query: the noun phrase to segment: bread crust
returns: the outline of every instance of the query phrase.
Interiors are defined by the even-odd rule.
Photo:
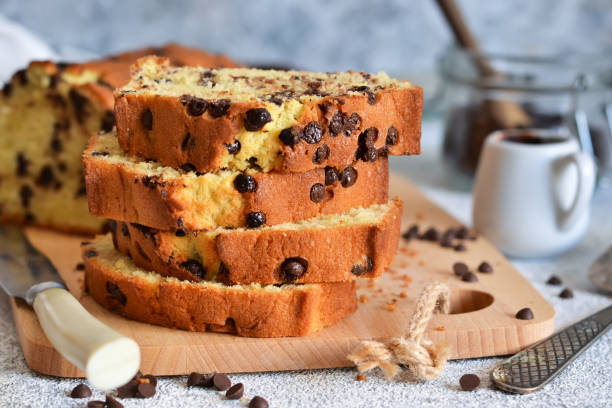
[[[358,175],[353,186],[345,187],[339,181],[325,187],[325,197],[318,203],[311,200],[310,193],[315,184],[325,185],[325,169],[314,169],[304,173],[253,173],[252,177],[257,181],[256,192],[240,193],[233,187],[215,190],[217,196],[223,196],[224,209],[220,210],[215,203],[205,200],[198,200],[194,193],[196,180],[183,176],[158,178],[155,183],[141,182],[146,175],[131,165],[109,161],[95,152],[98,136],[93,136],[83,158],[89,206],[91,215],[138,224],[162,230],[168,230],[183,227],[189,230],[213,229],[219,227],[242,227],[246,225],[247,214],[254,212],[264,212],[267,226],[314,217],[319,215],[338,213],[354,208],[386,203],[388,199],[388,159],[383,157],[374,163],[357,162],[354,167]],[[201,217],[202,212],[209,215],[217,210],[219,217]]]
[[[245,337],[277,337],[304,336],[337,322],[357,310],[357,302],[354,282],[301,285],[290,285],[279,288],[266,288],[258,285],[248,286],[227,286],[216,284],[196,284],[177,280],[151,279],[118,273],[109,261],[104,262],[105,255],[94,241],[82,248],[85,267],[85,287],[91,297],[104,307],[131,319],[157,325],[193,331],[208,331],[232,333]],[[136,268],[126,257],[122,257],[131,268]]]
[[[173,232],[155,230],[121,222],[114,224],[111,230],[115,247],[120,252],[131,257],[138,266],[158,273],[163,276],[170,276],[185,280],[198,281],[215,276],[225,284],[257,284],[312,283],[350,281],[359,277],[366,278],[378,277],[391,263],[396,253],[399,238],[402,206],[401,201],[397,199],[392,202],[388,212],[379,223],[348,225],[339,224],[335,227],[296,230],[292,228],[263,228],[248,230],[226,230],[219,234],[186,232],[184,236],[178,236]],[[308,263],[303,275],[295,280],[283,273],[282,262],[297,256]],[[196,274],[187,266],[191,262],[196,262],[204,268]],[[220,271],[220,262],[225,266]],[[182,248],[189,248],[190,254]],[[208,272],[202,277],[204,269]]]

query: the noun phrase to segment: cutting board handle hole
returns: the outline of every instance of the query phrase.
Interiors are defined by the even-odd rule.
[[[460,314],[474,312],[485,308],[491,305],[494,301],[494,297],[490,294],[486,292],[475,290],[453,288],[451,294],[450,314]]]

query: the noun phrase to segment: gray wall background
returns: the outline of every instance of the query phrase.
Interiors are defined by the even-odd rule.
[[[419,73],[431,71],[436,57],[450,40],[450,36],[435,5],[433,0],[289,0],[225,1],[203,0],[0,0],[0,13],[7,18],[21,23],[48,41],[53,46],[64,51],[74,48],[102,54],[153,44],[175,41],[229,54],[243,62],[289,63],[302,69],[328,70],[361,69],[371,71],[385,70],[392,73]],[[495,51],[555,54],[576,50],[589,51],[612,47],[612,0],[457,0],[487,50]]]

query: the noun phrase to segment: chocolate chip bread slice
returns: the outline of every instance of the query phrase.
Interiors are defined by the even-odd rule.
[[[265,173],[249,170],[243,172],[226,170],[198,175],[192,168],[176,169],[165,167],[156,162],[139,160],[122,152],[113,133],[94,135],[83,157],[91,215],[139,224],[162,230],[182,228],[189,230],[214,229],[218,227],[255,227],[299,220],[325,214],[339,213],[348,209],[384,203],[388,201],[388,159],[383,157],[375,163],[358,162],[354,167],[313,169],[304,173]]]
[[[129,80],[129,67],[136,59],[153,51],[159,52],[170,57],[173,64],[220,64],[224,66],[233,66],[226,58],[172,44],[163,48],[139,50],[83,64],[72,64],[45,62],[33,62],[26,69],[18,71],[3,87],[0,96],[0,220],[21,223],[28,223],[72,232],[93,233],[100,230],[105,220],[92,217],[88,211],[81,159],[82,153],[91,134],[100,130],[112,130],[114,123],[112,89]]]
[[[227,286],[217,282],[205,281],[195,283],[161,276],[138,267],[128,258],[115,250],[109,236],[104,236],[82,247],[85,269],[85,287],[90,296],[103,306],[131,319],[163,326],[194,331],[212,331],[233,333],[247,337],[271,337],[304,336],[337,322],[357,310],[357,305],[354,282],[295,285],[265,285]]]
[[[390,264],[396,254],[399,236],[402,205],[397,199],[385,204],[350,210],[344,213],[322,216],[301,221],[254,229],[219,229],[208,231],[161,231],[135,224],[111,222],[111,229],[116,249],[132,258],[137,265],[165,276],[173,276],[180,279],[196,281],[216,279],[226,284],[240,284],[259,283],[266,284],[334,282],[354,280],[358,277],[372,278],[379,276]]]
[[[149,57],[139,60],[134,69],[131,82],[115,92],[118,137],[121,148],[129,154],[156,160],[165,165],[176,168],[187,166],[203,173],[223,169],[242,170],[253,168],[263,171],[302,172],[327,166],[343,168],[359,160],[372,162],[387,155],[418,154],[420,149],[420,129],[422,105],[422,90],[406,81],[395,80],[382,73],[375,75],[357,72],[325,73],[247,69],[211,69],[184,67],[174,69],[162,58]]]

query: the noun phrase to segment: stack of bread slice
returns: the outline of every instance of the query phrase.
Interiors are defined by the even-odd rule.
[[[165,58],[147,56],[134,65],[131,82],[115,92],[115,130],[93,136],[83,157],[89,206],[92,215],[111,219],[111,234],[83,245],[87,290],[100,304],[133,319],[166,326],[198,331],[211,330],[256,337],[302,336],[342,319],[356,310],[355,279],[377,277],[390,265],[398,246],[402,203],[388,195],[388,155],[419,154],[422,90],[407,82],[390,79],[386,74],[344,73],[316,73],[233,68],[172,67]]]

